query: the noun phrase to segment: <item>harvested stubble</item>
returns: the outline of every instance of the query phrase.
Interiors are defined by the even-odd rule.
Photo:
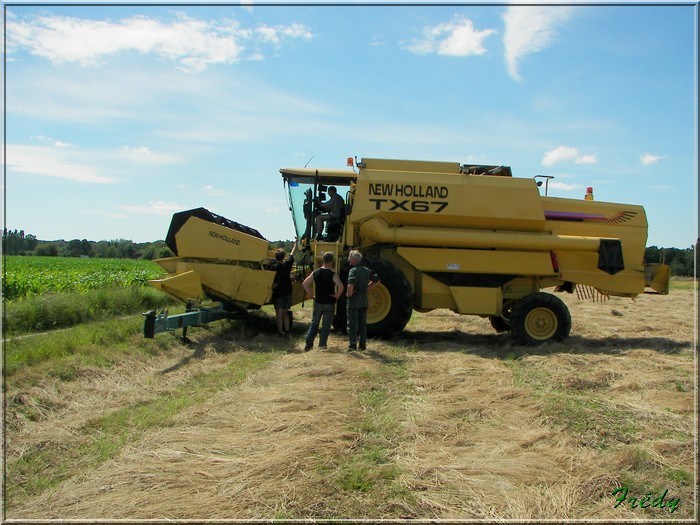
[[[524,349],[513,344],[509,334],[493,334],[486,320],[441,311],[416,316],[400,341],[371,341],[369,353],[355,355],[344,352],[345,338],[332,334],[329,352],[300,352],[309,309],[297,312],[297,337],[289,345],[263,333],[239,340],[225,354],[211,351],[227,343],[213,338],[196,360],[188,358],[185,350],[155,357],[147,364],[126,363],[107,374],[87,373],[70,383],[53,382],[45,397],[66,399],[49,417],[13,431],[10,443],[14,451],[31,446],[35,439],[50,439],[51,424],[63,429],[53,439],[66,441],[103,403],[106,411],[154,396],[221,368],[241,354],[263,352],[283,343],[285,350],[239,383],[219,390],[126,445],[115,457],[9,509],[7,518],[118,519],[326,519],[331,518],[506,519],[560,519],[587,518],[608,520],[692,518],[695,510],[692,479],[683,481],[683,473],[694,472],[693,296],[691,291],[651,298],[591,305],[568,298],[575,320],[572,336],[566,343]],[[635,484],[630,490],[669,491],[683,501],[673,516],[667,510],[615,507],[611,492],[622,483]],[[352,474],[364,483],[346,484]]]

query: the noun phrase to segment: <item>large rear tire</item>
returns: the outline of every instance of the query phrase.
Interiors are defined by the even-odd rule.
[[[365,266],[376,273],[381,282],[368,291],[367,333],[369,337],[377,337],[390,338],[402,332],[411,317],[413,309],[413,291],[409,282],[403,273],[390,262],[380,259],[362,259]]]
[[[547,293],[539,292],[523,298],[515,302],[510,321],[511,331],[517,343],[524,345],[536,345],[551,341],[563,341],[568,337],[571,327],[571,316],[566,306],[559,298]]]

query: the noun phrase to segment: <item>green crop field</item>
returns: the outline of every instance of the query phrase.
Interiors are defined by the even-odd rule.
[[[111,287],[125,287],[145,285],[149,279],[156,279],[164,276],[165,272],[153,262],[148,260],[68,258],[63,257],[17,256],[6,256],[4,262],[5,266],[2,287],[3,297],[7,300],[25,299],[30,297],[47,293],[62,293],[81,292]]]

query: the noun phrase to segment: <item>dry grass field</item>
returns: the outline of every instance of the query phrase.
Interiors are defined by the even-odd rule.
[[[70,376],[50,372],[46,365],[22,368],[6,380],[6,519],[10,520],[385,519],[433,520],[570,519],[693,521],[697,516],[696,471],[696,359],[695,292],[689,282],[666,295],[592,303],[565,296],[574,324],[567,342],[536,347],[517,347],[509,334],[495,334],[486,319],[460,316],[446,310],[414,315],[401,339],[371,342],[366,353],[347,353],[344,337],[332,333],[328,351],[301,352],[311,304],[295,309],[295,337],[288,341],[275,337],[271,321],[256,325],[222,322],[189,331],[193,346],[181,346],[173,334],[162,334],[144,344],[147,352],[130,353],[127,347],[118,362],[73,362]],[[137,344],[137,333],[119,343],[123,347]],[[110,342],[96,340],[94,353]]]

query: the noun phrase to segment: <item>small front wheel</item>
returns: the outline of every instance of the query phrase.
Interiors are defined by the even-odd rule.
[[[510,327],[515,339],[519,344],[528,345],[535,345],[550,341],[563,341],[568,337],[571,327],[571,318],[567,307],[559,298],[547,293],[540,292],[525,297],[515,302],[510,321]]]

